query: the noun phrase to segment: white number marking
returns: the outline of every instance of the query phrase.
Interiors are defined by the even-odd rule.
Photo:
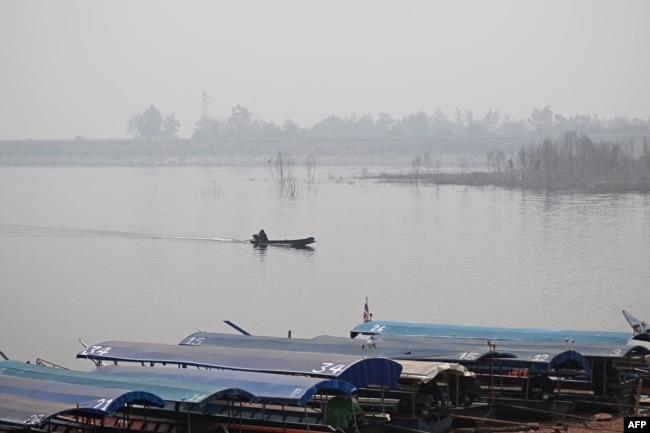
[[[332,374],[337,375],[344,371],[347,366],[344,364],[336,364],[327,362],[323,362],[319,369],[313,369],[311,373],[319,374],[323,374],[329,372]]]

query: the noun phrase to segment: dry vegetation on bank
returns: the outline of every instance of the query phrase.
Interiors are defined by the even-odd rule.
[[[487,170],[482,172],[467,172],[462,160],[458,172],[452,173],[440,173],[440,162],[433,160],[430,154],[415,157],[412,162],[410,171],[404,174],[380,174],[377,178],[389,181],[407,182],[414,185],[425,184],[433,184],[438,185],[451,184],[483,187],[490,186],[551,192],[557,191],[608,192],[650,192],[650,141],[644,137],[642,145],[638,148],[632,144],[604,141],[595,142],[585,135],[579,135],[574,132],[567,132],[562,140],[547,139],[537,146],[521,147],[516,154],[507,155],[501,151],[488,153],[486,159]]]

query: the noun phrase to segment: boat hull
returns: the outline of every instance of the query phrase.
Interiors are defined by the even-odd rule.
[[[263,241],[255,239],[251,239],[249,242],[257,247],[278,246],[290,247],[297,248],[304,247],[311,244],[315,243],[316,241],[314,237],[307,237],[309,238],[295,239],[275,240],[271,240]]]

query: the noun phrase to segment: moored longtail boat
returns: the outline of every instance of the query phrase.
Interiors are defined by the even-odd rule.
[[[102,432],[151,430],[158,431],[197,432],[209,425],[212,430],[221,427],[252,433],[277,433],[336,432],[336,428],[323,422],[325,412],[314,406],[314,396],[319,395],[322,403],[326,408],[328,399],[324,397],[328,392],[345,397],[352,403],[351,395],[357,388],[339,379],[316,378],[299,376],[250,372],[160,367],[140,367],[104,366],[89,372],[57,369],[9,361],[0,362],[0,390],[13,389],[6,399],[0,398],[0,430],[17,431],[27,428],[37,432],[47,420],[47,430],[64,432],[69,430]],[[56,402],[47,403],[58,410],[45,418],[40,417],[22,428],[11,420],[26,419],[23,412],[35,410],[38,406],[26,406],[15,383],[21,383],[25,393],[42,388],[44,396],[55,390],[60,399],[64,397],[77,401],[82,396],[92,396],[87,400],[94,420],[79,420],[85,407],[68,403],[67,409]],[[366,433],[382,432],[381,418],[372,423],[363,423],[363,413],[354,418],[354,430]],[[23,404],[24,411],[10,417],[10,403]],[[161,397],[130,389],[155,390]],[[124,408],[124,404],[132,402],[141,404]],[[159,409],[148,407],[154,404],[163,407]],[[99,411],[100,404],[104,411]],[[348,430],[347,426],[340,431]]]
[[[152,366],[175,365],[183,369],[198,368],[213,370],[231,370],[236,372],[265,373],[273,373],[279,375],[306,375],[316,378],[335,379],[348,382],[356,387],[366,387],[370,385],[392,388],[396,387],[402,367],[395,361],[385,358],[367,358],[329,353],[291,353],[278,350],[221,348],[217,347],[191,347],[175,345],[116,341],[101,341],[91,345],[77,355],[78,358],[85,358],[97,361],[120,363],[135,363]],[[368,430],[382,430],[387,417],[381,416],[371,422],[364,422],[360,425],[356,417],[351,417],[355,429]],[[284,418],[286,412],[283,407],[282,422],[286,424],[288,420]],[[348,399],[350,406],[355,406],[353,399]],[[271,409],[266,405],[264,411],[268,413]],[[364,414],[362,419],[367,420],[369,415]],[[244,404],[237,407],[244,408]]]

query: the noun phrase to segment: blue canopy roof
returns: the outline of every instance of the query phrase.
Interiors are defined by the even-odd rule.
[[[567,344],[566,340],[559,343],[551,342],[504,340],[495,340],[493,349],[488,345],[486,340],[465,338],[457,339],[442,337],[415,337],[383,335],[360,341],[341,337],[322,336],[312,339],[305,339],[239,335],[205,332],[198,332],[190,335],[181,341],[180,345],[207,346],[217,346],[226,348],[273,347],[279,350],[324,353],[336,353],[367,356],[380,356],[397,360],[422,360],[470,364],[489,358],[506,358],[529,365],[535,365],[537,370],[552,370],[558,368],[581,368],[589,372],[589,366],[584,358],[622,358],[630,355],[650,353],[647,348],[622,344]]]
[[[323,353],[330,354],[334,353],[367,358],[380,356],[393,359],[402,365],[401,377],[407,378],[419,377],[424,381],[430,380],[439,372],[451,370],[455,370],[456,374],[464,374],[463,369],[459,364],[450,364],[445,360],[420,360],[416,363],[412,360],[407,363],[398,356],[394,356],[395,352],[382,347],[379,351],[371,341],[367,344],[340,337],[333,337],[310,339],[287,338],[233,334],[214,333],[201,331],[192,334],[181,341],[179,345],[198,346],[215,346],[229,348],[252,349],[250,348],[269,349],[296,352]]]
[[[350,395],[357,389],[350,383],[336,379],[327,379],[279,374],[263,373],[245,371],[210,369],[193,369],[154,367],[132,367],[111,365],[97,368],[95,373],[114,375],[126,378],[160,378],[177,380],[185,382],[200,383],[214,385],[221,387],[230,387],[244,389],[257,397],[260,402],[303,406],[316,394],[325,391],[329,391],[339,394]]]
[[[242,349],[201,346],[187,346],[164,344],[129,342],[111,340],[95,343],[77,354],[77,358],[86,358],[95,360],[169,364],[273,373],[306,375],[316,377],[341,379],[359,388],[371,385],[378,385],[396,388],[402,367],[398,362],[385,358],[367,358],[331,353],[292,352],[260,349]]]
[[[31,426],[40,427],[50,419],[60,415],[71,413],[78,413],[82,415],[101,415],[101,411],[94,409],[83,409],[77,410],[76,406],[72,404],[22,398],[5,394],[0,394],[0,424],[26,426]]]
[[[551,329],[519,328],[510,328],[464,325],[423,323],[417,322],[371,321],[358,323],[350,333],[353,338],[360,334],[365,335],[373,335],[377,334],[407,336],[425,336],[501,340],[538,341],[549,342],[563,342],[567,338],[573,339],[581,343],[596,343],[625,344],[632,336],[628,333],[622,332]]]
[[[107,413],[111,413],[130,403],[145,403],[152,404],[162,407],[165,402],[158,396],[148,392],[135,390],[129,390],[114,388],[112,389],[86,385],[79,385],[64,383],[54,383],[48,380],[34,379],[12,376],[0,375],[0,394],[10,395],[22,398],[72,404],[81,408],[99,408]]]
[[[160,407],[164,406],[164,402],[159,396],[143,391],[119,389],[115,388],[109,389],[86,385],[53,382],[49,380],[12,376],[1,374],[0,379],[0,422],[7,424],[34,425],[39,426],[56,415],[73,412],[83,414],[102,416],[111,414],[126,405],[131,403],[155,405]]]
[[[214,399],[234,397],[258,401],[254,395],[244,390],[231,387],[221,387],[214,385],[178,381],[166,379],[144,378],[122,378],[109,375],[102,375],[90,372],[86,372],[47,367],[13,361],[0,361],[0,376],[10,376],[38,380],[49,383],[52,389],[66,384],[87,386],[105,389],[107,394],[109,389],[126,390],[143,393],[141,395],[155,395],[158,401],[183,403],[188,405],[202,403]]]

